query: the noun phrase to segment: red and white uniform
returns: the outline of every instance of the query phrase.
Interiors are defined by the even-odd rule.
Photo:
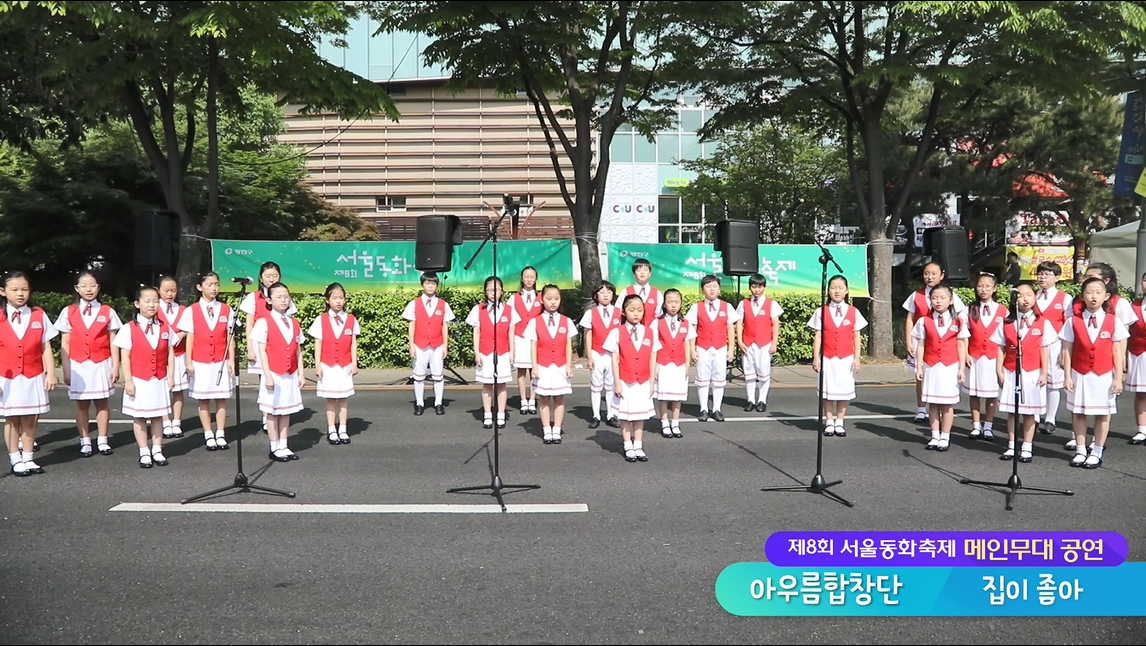
[[[1143,310],[1143,299],[1137,299],[1132,304],[1132,310],[1135,315],[1135,322],[1128,327],[1129,335],[1127,357],[1127,372],[1126,391],[1131,392],[1146,392],[1146,321]]]
[[[533,386],[534,391],[539,397],[555,396],[571,394],[573,390],[567,372],[567,343],[577,335],[577,330],[571,319],[557,312],[544,312],[539,316],[532,319],[527,325],[523,342],[529,346],[531,353],[534,343],[537,349],[537,377]]]
[[[511,309],[505,304],[499,303],[492,307],[487,304],[474,305],[465,322],[479,332],[479,353],[482,358],[482,365],[476,369],[476,379],[483,384],[504,384],[509,383],[512,369],[509,343],[511,331]],[[496,348],[496,375],[494,364]]]
[[[765,296],[757,297],[746,298],[739,304],[736,312],[738,320],[743,321],[743,339],[747,349],[742,356],[742,367],[746,381],[770,381],[772,356],[775,352],[772,341],[775,326],[779,323],[778,319],[783,313],[783,309],[778,302]]]
[[[253,317],[256,322],[267,316],[272,312],[261,286],[257,289],[247,294],[238,306],[238,310],[249,317]],[[258,356],[254,353],[248,352],[247,362],[248,366],[248,374],[260,374],[260,368],[258,364]],[[292,299],[287,311],[287,316],[294,316],[298,310]],[[248,348],[252,347],[248,338]]]
[[[654,407],[652,397],[652,378],[653,354],[660,350],[653,328],[640,324],[632,325],[625,321],[621,326],[612,330],[604,344],[606,350],[615,354],[619,353],[619,371],[616,376],[622,391],[618,403],[618,420],[642,421],[654,416]]]
[[[905,301],[902,306],[906,311],[915,315],[916,320],[931,313],[930,297],[931,287],[926,287],[912,293]],[[948,309],[962,312],[965,306],[958,294],[952,292],[953,303]],[[907,368],[914,373],[916,366],[915,359],[922,353],[922,349],[916,348],[916,357],[908,356],[907,361]]]
[[[186,308],[181,315],[177,328],[181,331],[194,335],[190,361],[195,373],[191,378],[190,397],[199,400],[211,400],[228,399],[232,396],[236,378],[230,374],[229,364],[232,358],[227,352],[229,326],[233,324],[234,311],[226,303],[203,298]]]
[[[1080,316],[1072,317],[1064,326],[1060,336],[1064,342],[1072,343],[1071,365],[1074,391],[1067,393],[1067,406],[1072,414],[1104,416],[1116,414],[1116,396],[1110,392],[1114,377],[1114,343],[1129,338],[1130,334],[1121,320],[1100,310],[1093,313],[1085,309]]]
[[[698,302],[691,306],[685,318],[696,328],[696,375],[695,382],[698,387],[709,387],[724,388],[726,384],[728,345],[728,327],[734,325],[738,320],[737,311],[728,303],[719,299],[711,301],[706,299]],[[702,409],[706,409],[708,403],[702,402]]]
[[[1130,301],[1117,294],[1113,294],[1109,300],[1109,305],[1118,320],[1128,327],[1133,324],[1135,315],[1132,308]],[[1084,308],[1084,304],[1083,299],[1079,298],[1074,300],[1070,309],[1074,317],[1081,316]]]
[[[413,362],[413,376],[416,381],[423,381],[428,373],[434,381],[442,381],[444,373],[444,361],[443,352],[446,340],[443,334],[443,323],[454,321],[456,317],[448,302],[436,296],[429,296],[423,294],[408,303],[402,315],[403,319],[414,322],[414,342],[417,356]]]
[[[834,401],[850,401],[856,397],[855,386],[854,361],[855,336],[869,324],[856,307],[843,302],[833,303],[825,307],[820,307],[815,310],[808,323],[808,327],[814,330],[822,330],[823,358],[821,365],[824,385],[822,399]],[[828,314],[825,323],[823,313],[825,309]]]
[[[268,364],[262,368],[257,402],[261,411],[268,415],[288,415],[303,410],[303,405],[298,375],[301,368],[299,349],[305,342],[299,321],[287,314],[272,312],[269,316],[263,317],[254,324],[250,337],[256,345],[256,351],[265,346]],[[268,373],[273,375],[273,387],[268,390],[266,377]]]
[[[515,341],[513,363],[514,369],[529,369],[533,368],[532,355],[532,347],[525,335],[529,322],[541,315],[543,310],[540,293],[535,290],[524,290],[513,294],[509,297],[506,304],[510,309],[510,322]]]
[[[112,337],[123,325],[114,309],[97,301],[81,301],[62,309],[54,326],[62,334],[70,334],[69,345],[69,365],[71,376],[68,393],[71,400],[100,400],[110,398],[114,391],[112,380]]]
[[[644,303],[644,312],[642,320],[642,325],[651,326],[654,320],[661,315],[664,301],[664,297],[662,292],[649,284],[644,285],[634,284],[623,290],[617,299],[617,303],[622,305],[626,297],[633,294],[640,295]]]
[[[917,355],[920,355],[924,364],[924,376],[922,384],[922,402],[928,403],[952,405],[958,403],[960,396],[958,378],[959,366],[958,339],[969,338],[969,332],[962,317],[954,316],[950,310],[942,314],[934,312],[917,320],[911,336],[917,341]]]
[[[174,385],[171,392],[181,392],[190,389],[190,381],[187,372],[186,339],[182,338],[175,344],[173,369],[174,373]],[[161,300],[158,313],[159,318],[169,325],[178,334],[178,324],[182,315],[186,308],[178,303]]]
[[[614,391],[615,378],[613,374],[612,355],[603,347],[610,332],[621,324],[622,315],[621,308],[616,305],[597,305],[585,311],[579,323],[580,328],[590,330],[592,335],[592,347],[586,347],[585,352],[593,357],[593,366],[590,376],[590,390],[595,402],[598,395],[604,392],[608,403],[607,417],[613,418],[617,415],[617,401]]]
[[[991,341],[996,345],[996,362],[998,349],[1002,347],[1004,354],[1004,383],[1001,389],[997,392],[999,411],[1005,413],[1028,415],[1041,415],[1046,408],[1045,389],[1038,384],[1042,367],[1041,348],[1050,349],[1060,344],[1051,321],[1041,317],[1036,318],[1034,312],[1029,312],[1025,315],[1019,314],[1015,321],[997,326],[992,333]],[[1015,406],[1016,384],[1016,373],[1018,366],[1018,347],[1021,343],[1022,354],[1021,400],[1017,412]],[[1047,356],[1050,362],[1058,361],[1055,356]]]
[[[58,332],[51,324],[42,309],[25,306],[18,309],[4,303],[5,318],[0,323],[0,415],[7,417],[44,414],[51,410],[45,386],[48,366],[43,363],[44,345],[57,336]]]
[[[171,414],[171,390],[168,379],[171,369],[171,349],[177,338],[177,333],[161,318],[149,319],[137,314],[135,319],[122,329],[113,342],[115,347],[129,352],[130,370],[134,387],[134,395],[130,395],[124,390],[122,412],[135,419],[156,419]]]
[[[686,360],[688,341],[696,339],[695,327],[678,314],[677,316],[666,316],[657,318],[651,326],[656,337],[656,344],[659,348],[657,354],[657,376],[652,397],[660,401],[688,401],[688,372],[689,366]]]
[[[1064,372],[1060,363],[1061,347],[1061,333],[1066,320],[1071,317],[1074,303],[1072,297],[1054,287],[1045,290],[1041,289],[1037,292],[1034,308],[1041,318],[1047,320],[1053,327],[1055,334],[1055,342],[1047,349],[1051,360],[1048,369],[1047,388],[1051,390],[1062,388],[1064,383]]]
[[[964,390],[972,397],[995,399],[999,393],[997,369],[998,342],[994,340],[996,330],[1003,325],[1006,315],[1005,307],[993,301],[984,302],[978,301],[969,307],[963,318],[969,332],[967,353],[972,365],[967,369]]]
[[[307,332],[310,337],[323,341],[320,359],[323,375],[317,380],[316,394],[323,399],[345,399],[355,394],[353,377],[351,373],[352,359],[352,348],[354,337],[361,335],[361,330],[356,317],[344,311],[337,313],[328,310],[313,321]]]

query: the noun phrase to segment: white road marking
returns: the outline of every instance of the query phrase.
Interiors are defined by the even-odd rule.
[[[494,504],[467,505],[457,504],[302,504],[191,503],[187,504],[171,503],[122,503],[108,510],[123,512],[177,512],[268,513],[382,514],[479,514],[502,513],[501,506]],[[587,504],[506,504],[506,513],[585,513],[589,511]]]

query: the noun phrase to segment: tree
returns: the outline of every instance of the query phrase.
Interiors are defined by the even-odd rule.
[[[934,147],[935,128],[942,111],[960,108],[949,96],[958,87],[962,101],[976,102],[976,92],[996,84],[1032,80],[1077,91],[1091,85],[1115,55],[1142,49],[1146,12],[1138,3],[1046,2],[891,2],[722,3],[693,19],[703,37],[682,52],[696,71],[690,79],[727,108],[712,126],[759,121],[777,116],[838,124],[843,133],[849,172],[868,239],[872,298],[870,354],[877,359],[892,359],[891,239],[911,199],[914,185]],[[894,91],[919,82],[931,89],[923,122],[913,134],[914,150],[894,204],[888,201],[884,151],[886,110]]]
[[[664,48],[669,39],[679,32],[672,2],[624,1],[603,2],[491,2],[428,1],[372,3],[371,15],[381,22],[380,32],[403,31],[426,34],[435,40],[423,53],[427,63],[446,63],[452,71],[452,87],[460,88],[473,84],[492,84],[509,96],[524,88],[547,142],[563,199],[572,216],[581,265],[583,299],[590,303],[592,287],[600,281],[598,231],[610,161],[608,153],[596,155],[595,151],[608,151],[618,127],[628,122],[647,138],[668,123],[665,112],[654,108],[667,106],[658,70],[664,63]],[[561,158],[569,159],[573,177],[566,177]]]

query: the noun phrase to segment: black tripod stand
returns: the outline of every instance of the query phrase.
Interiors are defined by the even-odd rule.
[[[194,502],[234,489],[244,492],[257,491],[291,498],[295,498],[295,493],[252,484],[244,472],[243,465],[240,406],[240,390],[237,378],[234,390],[235,423],[233,427],[236,433],[235,439],[237,462],[237,473],[232,484],[213,490],[193,496],[182,501],[183,504]],[[232,310],[232,320],[228,322],[228,339],[227,354],[233,345],[236,349],[236,368],[242,365],[234,338],[240,326],[236,310]],[[232,278],[232,282],[240,283],[240,303],[246,292],[246,288],[249,283],[247,278]],[[216,382],[216,386],[220,384],[227,367],[229,357],[225,355]],[[186,359],[191,360],[190,354]],[[263,370],[269,369],[266,365]]]
[[[1073,492],[1069,490],[1058,490],[1024,486],[1018,474],[1021,451],[1020,435],[1026,436],[1020,428],[1024,416],[1018,413],[1020,405],[1024,400],[1023,382],[1022,378],[1023,370],[1023,358],[1022,339],[1018,330],[1018,316],[1015,302],[1018,296],[1017,290],[1012,289],[1011,319],[1015,322],[1007,325],[1017,326],[1014,347],[1016,357],[1014,403],[1015,412],[1010,415],[1013,422],[1015,440],[1012,449],[1012,473],[1006,483],[998,482],[978,481],[964,478],[960,480],[960,484],[990,486],[1007,488],[1005,510],[1009,511],[1013,510],[1013,503],[1019,490],[1026,490],[1061,495],[1074,496]]]
[[[499,428],[497,416],[499,412],[497,389],[497,368],[498,354],[496,329],[500,315],[499,311],[500,300],[498,300],[492,309],[493,321],[493,351],[492,356],[493,364],[494,386],[492,396],[492,412],[494,419],[494,449],[492,481],[490,485],[455,488],[449,489],[446,493],[458,493],[489,490],[499,503],[503,512],[507,509],[502,496],[503,489],[522,490],[539,489],[541,485],[508,485],[503,483],[500,476],[499,447]],[[502,221],[510,213],[516,214],[519,205],[512,202],[507,194],[505,198],[505,207],[501,216],[491,227],[486,237],[465,266],[468,270],[482,250],[487,242],[492,241],[493,276],[497,276],[497,262],[498,230]]]
[[[818,403],[818,425],[816,431],[817,438],[816,471],[809,485],[784,486],[763,488],[762,491],[804,491],[829,497],[849,507],[854,507],[854,504],[829,489],[834,486],[842,483],[842,479],[828,482],[822,473],[824,403],[823,395],[825,366],[823,365],[825,341],[823,333],[828,314],[828,262],[830,261],[842,276],[843,271],[825,246],[817,240],[816,242],[822,251],[822,255],[819,260],[822,266],[821,301],[821,340],[819,354],[820,361]]]

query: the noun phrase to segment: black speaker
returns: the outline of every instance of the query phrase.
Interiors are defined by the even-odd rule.
[[[137,214],[135,228],[134,262],[135,268],[167,272],[174,270],[176,250],[180,231],[178,214],[167,211],[150,211]]]
[[[430,215],[417,217],[415,263],[416,270],[428,272],[449,272],[452,267],[453,246],[462,244],[463,238],[460,217],[452,215]]]
[[[721,252],[723,257],[723,274],[727,276],[746,276],[758,273],[759,263],[759,228],[757,223],[753,221],[731,220],[722,220],[715,225],[714,249]]]
[[[948,226],[928,229],[924,235],[925,254],[930,255],[933,262],[937,262],[943,269],[948,281],[963,281],[971,279],[967,232],[963,227]]]

